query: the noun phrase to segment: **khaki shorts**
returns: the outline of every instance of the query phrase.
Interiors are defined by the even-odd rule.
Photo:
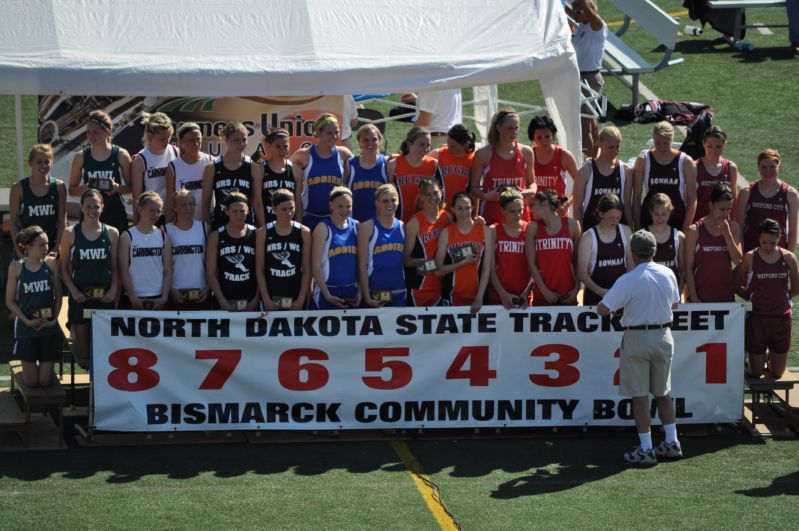
[[[604,82],[604,78],[600,72],[593,73],[581,73],[581,80],[587,80],[589,87],[597,92],[603,92]],[[590,108],[586,105],[581,105],[581,113],[587,114],[591,112]],[[584,94],[587,96],[589,94]]]
[[[624,333],[621,350],[619,395],[633,397],[653,395],[658,398],[667,395],[670,391],[670,380],[671,366],[674,350],[674,345],[670,328],[651,330],[629,330]]]

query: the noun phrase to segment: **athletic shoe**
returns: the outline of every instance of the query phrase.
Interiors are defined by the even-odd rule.
[[[667,443],[666,441],[662,441],[658,446],[654,448],[654,452],[657,457],[661,457],[669,459],[680,459],[683,455],[680,443],[676,441],[672,443]]]
[[[644,466],[651,466],[657,464],[657,459],[654,450],[643,450],[640,446],[635,448],[631,451],[624,454],[624,459],[627,463]]]

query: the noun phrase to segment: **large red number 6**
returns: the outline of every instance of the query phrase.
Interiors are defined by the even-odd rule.
[[[315,361],[329,360],[328,356],[324,351],[316,349],[291,349],[281,354],[278,364],[278,378],[281,385],[288,390],[297,391],[309,391],[319,389],[326,385],[329,379],[329,372],[323,364],[303,362],[305,359]],[[301,378],[304,373],[305,379]]]
[[[695,352],[699,353],[703,352],[706,353],[706,384],[726,384],[727,362],[727,343],[707,343],[697,347]]]
[[[405,357],[409,356],[409,348],[367,348],[365,352],[365,371],[370,372],[376,372],[380,373],[384,368],[389,368],[391,375],[389,379],[385,380],[380,376],[366,376],[362,377],[363,382],[370,388],[381,390],[389,390],[402,388],[408,384],[412,378],[412,367],[406,362],[399,360],[386,360],[387,357]]]
[[[574,384],[580,379],[580,371],[572,365],[579,360],[579,351],[572,346],[559,344],[546,344],[538,347],[531,352],[531,356],[536,357],[548,357],[552,354],[558,355],[556,359],[546,361],[543,367],[547,370],[552,370],[558,373],[557,377],[553,378],[546,374],[530,374],[529,378],[532,383],[546,387],[566,387]]]
[[[459,351],[446,373],[446,379],[468,379],[471,386],[488,386],[490,379],[496,378],[496,370],[489,369],[489,346],[464,346]],[[469,363],[469,369],[463,368],[468,359]]]
[[[195,354],[195,359],[216,359],[217,361],[198,388],[202,390],[217,390],[222,388],[233,372],[241,359],[241,350],[198,350]]]
[[[147,390],[156,386],[160,380],[160,376],[156,371],[151,369],[157,362],[157,355],[150,350],[138,348],[128,348],[115,351],[109,357],[109,364],[116,369],[108,374],[108,383],[115,389],[134,392]],[[130,380],[131,373],[136,375],[135,381]],[[135,363],[130,362],[135,359]]]

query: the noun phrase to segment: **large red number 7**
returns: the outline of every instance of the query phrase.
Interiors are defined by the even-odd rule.
[[[198,388],[202,390],[217,390],[222,388],[233,372],[241,359],[241,350],[198,350],[195,354],[196,359],[216,359],[217,361]]]

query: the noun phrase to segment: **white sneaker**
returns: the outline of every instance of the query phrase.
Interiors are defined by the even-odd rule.
[[[635,448],[631,451],[624,454],[624,459],[627,463],[644,466],[651,466],[657,464],[657,459],[654,450],[643,450],[640,446]]]
[[[657,457],[661,457],[669,459],[679,459],[683,457],[681,446],[678,440],[672,443],[667,443],[666,441],[662,441],[658,446],[654,448],[654,452]]]

